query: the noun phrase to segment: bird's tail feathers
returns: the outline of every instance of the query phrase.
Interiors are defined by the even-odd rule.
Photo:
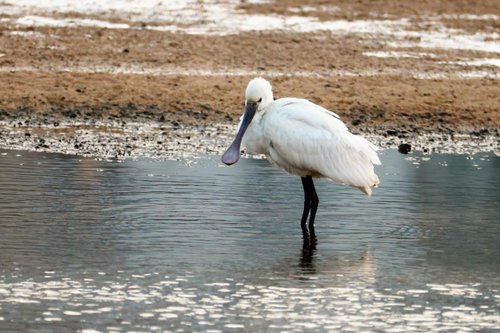
[[[357,188],[367,195],[370,196],[372,195],[372,191],[371,187],[377,188],[380,182],[378,176],[375,174],[373,174],[374,178],[374,182],[372,185],[368,186],[357,186]]]
[[[381,165],[381,162],[377,154],[377,151],[381,149],[375,145],[367,140],[363,137],[359,135],[354,135],[355,139],[356,137],[357,145],[358,149],[367,156],[372,164],[377,165]]]
[[[360,160],[358,160],[355,162],[359,167],[361,171],[363,181],[356,180],[357,184],[350,184],[352,187],[353,185],[367,195],[370,196],[372,195],[372,191],[371,187],[378,187],[380,182],[378,176],[374,172],[373,165],[381,165],[381,162],[376,151],[380,150],[379,148],[367,140],[363,137],[358,135],[353,135],[352,138],[353,140],[352,147],[358,151]],[[362,164],[365,167],[361,167]]]
[[[369,196],[373,195],[372,194],[372,191],[370,187],[369,186],[365,186],[361,187],[361,186],[357,188],[359,189],[364,193]]]

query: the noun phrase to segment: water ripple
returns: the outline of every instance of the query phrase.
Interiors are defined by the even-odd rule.
[[[276,170],[264,160],[243,159],[233,168],[221,168],[217,157],[200,158],[190,162],[138,160],[118,163],[64,155],[8,151],[0,154],[0,331],[114,331],[277,331],[416,331],[425,332],[496,329],[500,324],[500,277],[498,236],[500,158],[495,156],[413,155],[408,158],[393,151],[382,151],[383,166],[378,169],[382,185],[370,198],[360,195],[357,190],[322,181],[315,182],[321,202],[317,217],[317,242],[303,243],[299,222],[303,203],[301,181]]]

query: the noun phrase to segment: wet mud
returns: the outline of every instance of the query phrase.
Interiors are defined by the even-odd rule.
[[[498,39],[500,7],[494,0],[472,5],[466,2],[417,3],[408,1],[396,2],[338,2],[325,4],[315,1],[275,1],[259,3],[220,3],[230,7],[228,17],[254,22],[263,17],[280,21],[281,28],[258,27],[245,30],[246,25],[204,26],[204,20],[210,23],[210,5],[194,9],[203,14],[201,20],[164,27],[162,19],[142,22],[130,17],[107,13],[84,13],[57,11],[36,13],[67,24],[52,25],[37,21],[35,16],[22,16],[32,12],[12,6],[1,14],[0,31],[0,147],[55,151],[96,156],[124,156],[148,153],[152,146],[169,146],[159,152],[173,151],[177,142],[189,142],[184,149],[209,153],[219,152],[233,132],[243,108],[244,89],[248,81],[255,76],[264,76],[272,82],[276,98],[292,96],[307,98],[339,114],[353,132],[373,137],[383,147],[410,143],[414,148],[447,150],[467,140],[469,146],[498,151],[500,120],[500,83],[497,64],[500,47]],[[84,23],[73,23],[83,19],[105,20],[111,28]],[[103,137],[108,137],[106,153],[99,153]],[[88,137],[88,143],[81,143],[82,130]],[[433,45],[430,41],[443,39],[442,45]],[[66,142],[62,148],[51,142]],[[445,46],[447,33],[451,42]]]

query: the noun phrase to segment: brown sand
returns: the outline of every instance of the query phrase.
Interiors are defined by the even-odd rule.
[[[354,132],[383,132],[389,129],[414,132],[490,133],[497,136],[500,125],[500,80],[493,78],[462,78],[453,76],[454,68],[441,66],[439,61],[472,58],[488,58],[485,52],[434,50],[441,58],[400,59],[367,57],[363,52],[377,50],[376,46],[361,42],[362,36],[352,34],[261,32],[252,32],[226,36],[201,36],[145,30],[115,30],[95,28],[35,28],[46,37],[39,38],[11,35],[10,31],[23,29],[4,23],[0,23],[0,109],[0,120],[25,119],[121,119],[125,121],[146,119],[160,122],[203,125],[217,123],[235,123],[242,111],[244,89],[249,79],[260,73],[272,81],[276,97],[293,96],[307,98],[339,114]],[[451,13],[500,14],[500,2],[491,0],[472,3],[467,1],[336,1],[340,11],[304,12],[297,15],[315,15],[320,19],[355,19],[386,15],[393,18],[422,14]],[[277,1],[269,4],[241,4],[240,9],[253,13],[273,13],[287,15],[289,7],[298,7],[298,1]],[[451,19],[445,22],[451,28],[459,27],[471,33],[499,28],[498,23],[490,20],[459,21]],[[115,74],[109,68],[151,68],[151,74]],[[448,78],[416,79],[407,73],[432,73],[437,71],[450,73]],[[332,5],[330,1],[304,1],[299,4]],[[229,75],[237,69],[256,72],[249,75]],[[316,73],[320,75],[287,76],[283,73]],[[81,68],[80,72],[65,71],[66,68]],[[195,69],[210,72],[190,75]],[[99,68],[94,72],[85,73],[89,68]],[[368,71],[376,74],[355,76]]]

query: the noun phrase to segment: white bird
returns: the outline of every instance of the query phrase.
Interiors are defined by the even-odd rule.
[[[306,230],[309,213],[309,229],[313,234],[315,216],[319,201],[312,178],[324,177],[336,182],[358,188],[367,195],[372,195],[371,186],[375,187],[380,183],[373,166],[381,163],[376,152],[378,148],[361,136],[350,133],[338,115],[305,99],[293,98],[283,98],[274,100],[271,84],[263,78],[254,78],[248,84],[245,96],[245,109],[235,139],[222,157],[222,162],[229,166],[239,161],[241,142],[251,154],[264,154],[271,163],[291,174],[301,177],[305,196],[304,207],[301,223],[302,229]]]

